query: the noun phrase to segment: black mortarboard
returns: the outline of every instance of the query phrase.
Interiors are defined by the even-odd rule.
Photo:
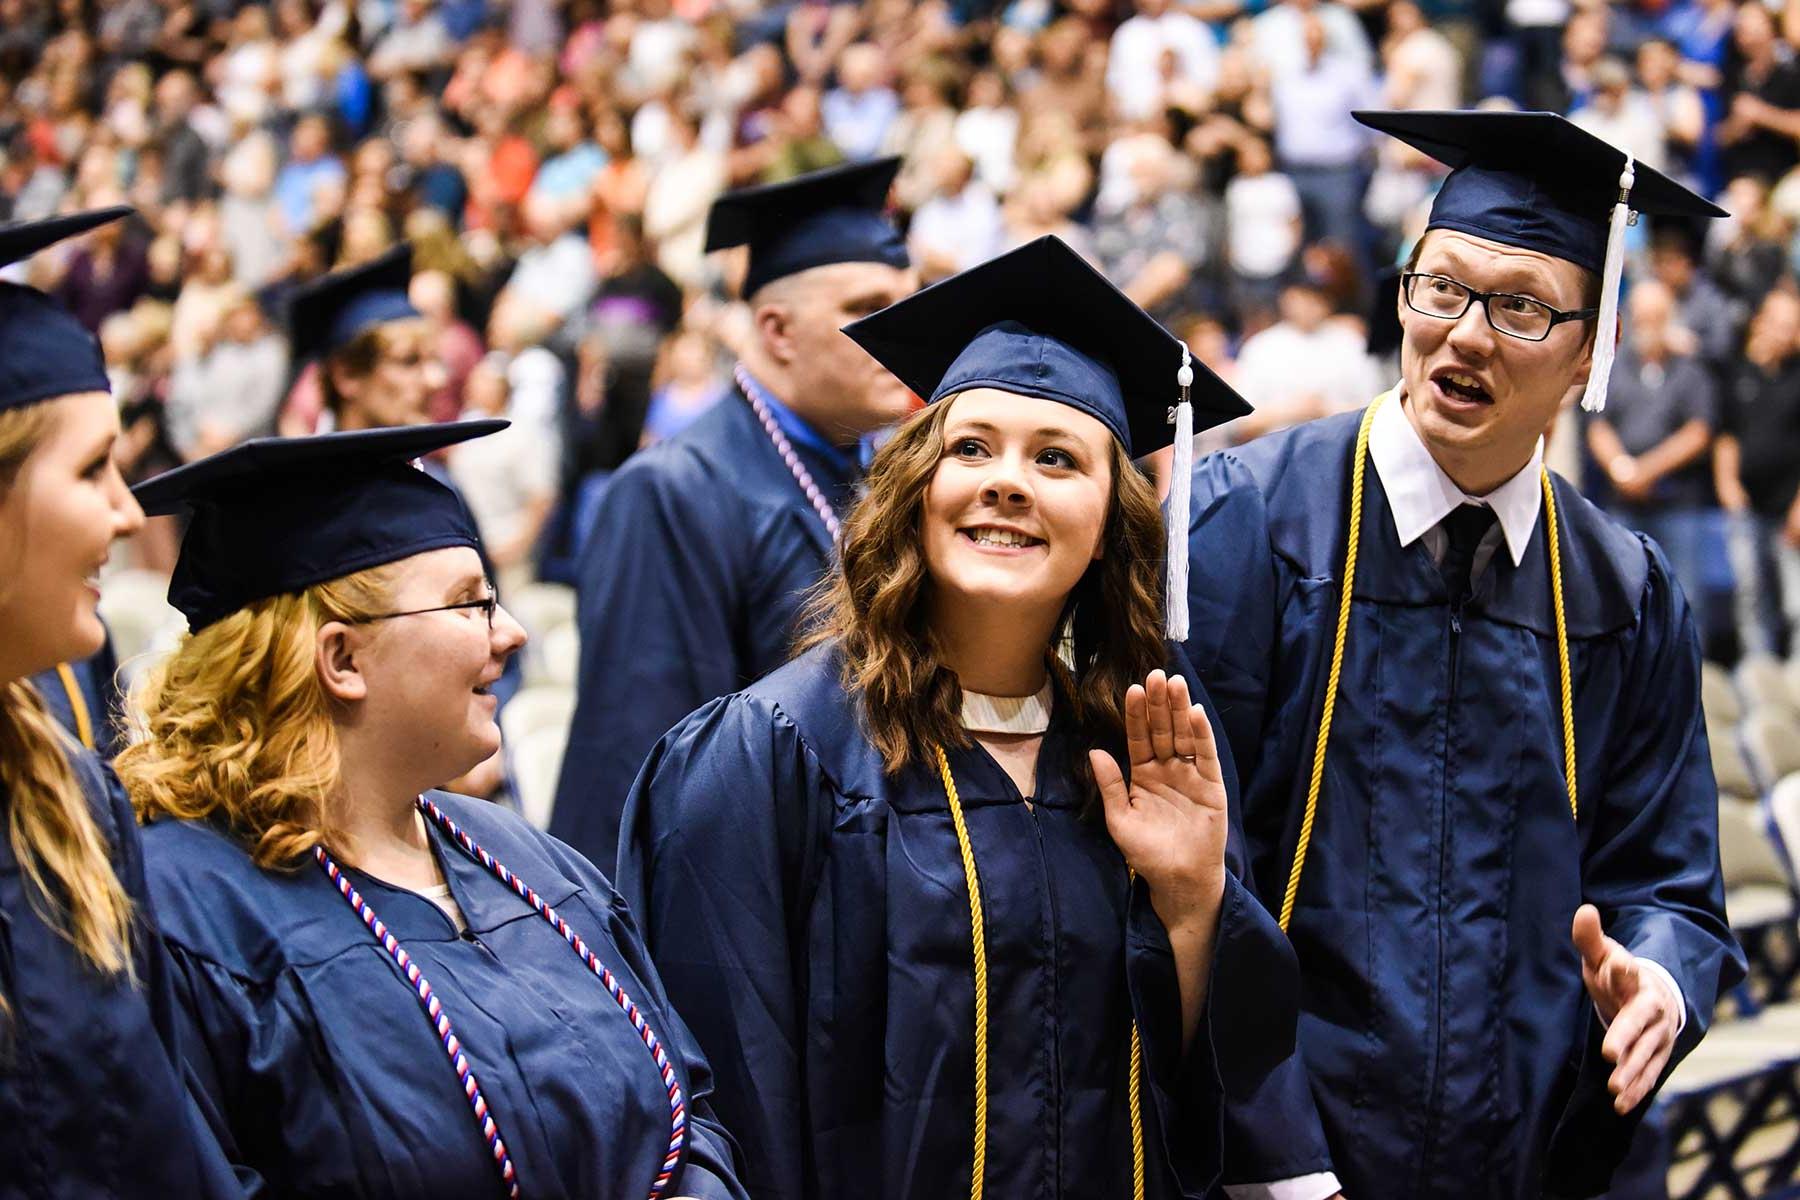
[[[499,431],[509,422],[491,419],[288,438],[258,438],[160,475],[134,488],[134,494],[149,516],[189,509],[191,518],[171,581],[169,599],[195,632],[261,598],[284,594],[427,551],[454,546],[481,547],[478,529],[459,495],[410,461],[434,450]]]
[[[1584,406],[1595,412],[1603,405],[1615,337],[1618,285],[1623,259],[1622,231],[1629,211],[1664,217],[1720,217],[1725,211],[1561,116],[1548,112],[1432,111],[1356,111],[1358,122],[1399,139],[1453,169],[1434,199],[1427,229],[1446,229],[1563,259],[1603,276],[1594,365]]]
[[[0,412],[61,396],[111,390],[98,340],[60,303],[33,287],[0,281]],[[0,228],[0,267],[17,262],[54,243],[132,214],[133,208],[118,206]]]
[[[288,318],[292,357],[296,364],[334,352],[377,325],[421,316],[407,298],[412,272],[411,246],[403,243],[368,262],[320,277],[298,288],[289,303]]]
[[[1194,432],[1251,412],[1250,406],[1204,365],[1193,363],[1187,348],[1057,237],[1047,235],[931,286],[845,328],[844,332],[929,403],[975,388],[990,388],[1065,404],[1100,420],[1135,458],[1174,443],[1169,551],[1171,636],[1186,637],[1187,488]]]
[[[845,332],[928,403],[970,388],[990,387],[1068,404],[1102,421],[1135,458],[1169,445],[1174,436],[1172,408],[1186,354],[1184,345],[1059,239],[1048,235],[942,281],[844,328]],[[1202,413],[1195,426],[1203,429],[1247,413],[1250,408],[1229,386],[1201,364],[1192,401]]]
[[[845,262],[877,262],[904,269],[910,262],[904,239],[885,213],[887,196],[902,160],[892,157],[808,173],[787,181],[728,192],[715,201],[708,215],[704,248],[706,253],[747,243],[751,255],[742,293],[748,297],[773,280],[820,266]]]
[[[1602,270],[1607,246],[1609,213],[1618,198],[1626,154],[1561,116],[1545,112],[1467,111],[1358,111],[1353,114],[1360,123],[1397,138],[1452,168],[1433,204],[1428,228],[1445,228],[1561,258],[1598,273]],[[1653,216],[1718,217],[1726,213],[1693,192],[1642,163],[1634,163],[1629,208]]]

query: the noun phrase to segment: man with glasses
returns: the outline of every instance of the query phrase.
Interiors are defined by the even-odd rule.
[[[1236,1200],[1488,1197],[1590,1196],[1605,1191],[1661,1078],[1701,1038],[1717,995],[1744,971],[1725,919],[1717,849],[1716,798],[1700,705],[1698,641],[1687,604],[1660,548],[1612,521],[1543,467],[1543,435],[1568,397],[1601,405],[1615,337],[1618,245],[1630,210],[1685,218],[1719,215],[1714,207],[1553,114],[1484,113],[1358,113],[1358,118],[1452,167],[1399,290],[1402,381],[1363,412],[1318,420],[1202,461],[1194,470],[1190,655],[1219,706],[1238,767],[1256,882],[1294,943],[1304,976],[1300,1050],[1252,1101],[1229,1112],[1226,1191]]]

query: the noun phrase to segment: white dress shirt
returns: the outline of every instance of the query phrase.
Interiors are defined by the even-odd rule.
[[[1540,473],[1544,447],[1541,437],[1525,467],[1486,496],[1472,496],[1462,490],[1433,458],[1405,413],[1402,392],[1397,387],[1384,398],[1370,428],[1369,451],[1376,475],[1389,501],[1398,538],[1403,549],[1422,538],[1434,561],[1441,561],[1449,540],[1440,522],[1464,503],[1492,508],[1497,520],[1477,545],[1471,576],[1478,579],[1503,542],[1515,566],[1521,565],[1542,508]],[[1331,1171],[1264,1183],[1229,1185],[1225,1189],[1231,1200],[1326,1200],[1340,1190],[1339,1181]],[[1669,970],[1641,955],[1636,960],[1667,986],[1679,1012],[1677,1035],[1685,1026],[1687,1015],[1684,995]]]

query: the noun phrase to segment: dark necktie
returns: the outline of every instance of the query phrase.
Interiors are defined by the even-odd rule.
[[[1447,516],[1441,524],[1447,535],[1447,545],[1439,567],[1453,606],[1460,607],[1472,593],[1472,567],[1477,547],[1496,518],[1492,509],[1485,506],[1464,504]]]

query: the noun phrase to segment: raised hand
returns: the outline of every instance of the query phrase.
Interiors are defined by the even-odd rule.
[[[1132,685],[1125,699],[1126,740],[1130,764],[1129,786],[1113,756],[1101,750],[1090,751],[1090,762],[1102,796],[1109,832],[1130,866],[1147,882],[1153,907],[1173,939],[1184,933],[1204,934],[1209,940],[1217,922],[1224,886],[1224,857],[1228,827],[1227,798],[1211,725],[1202,706],[1192,704],[1185,679],[1154,671],[1143,685]]]
[[[1618,942],[1604,935],[1597,908],[1583,904],[1575,914],[1572,937],[1581,958],[1583,982],[1603,1021],[1610,1026],[1601,1046],[1604,1057],[1616,1065],[1608,1083],[1617,1113],[1627,1114],[1640,1104],[1659,1080],[1672,1052],[1682,1016],[1667,985]]]

